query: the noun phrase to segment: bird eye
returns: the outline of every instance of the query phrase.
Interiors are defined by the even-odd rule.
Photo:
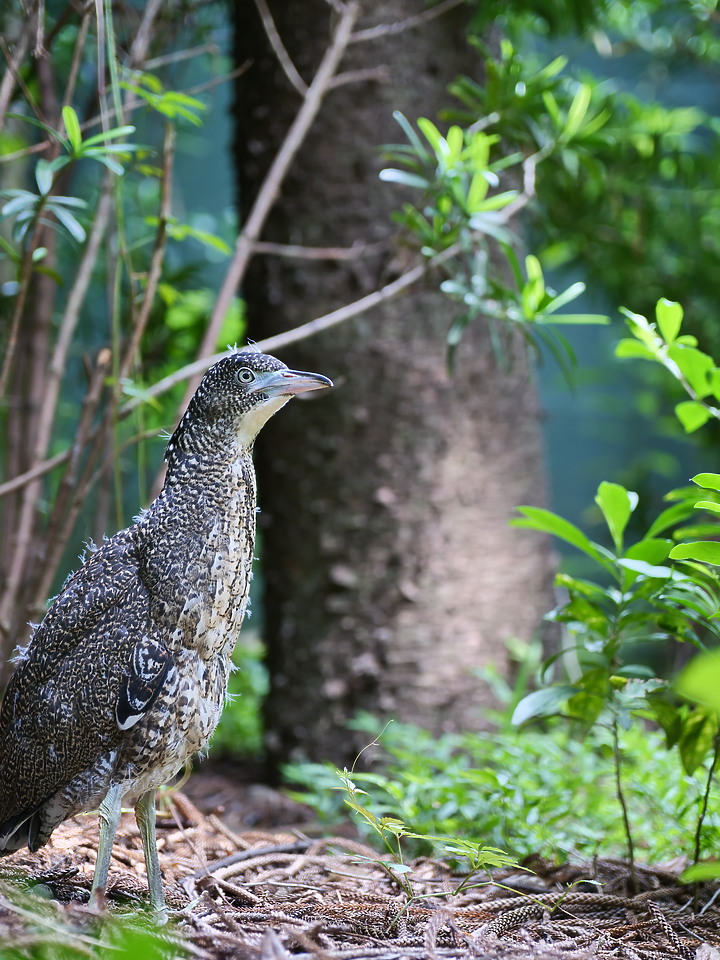
[[[255,380],[255,374],[250,368],[244,367],[239,369],[236,373],[236,378],[240,383],[245,384],[249,384]]]

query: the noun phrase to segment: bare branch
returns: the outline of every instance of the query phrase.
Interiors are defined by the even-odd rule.
[[[297,70],[284,45],[277,29],[271,13],[265,0],[255,0],[255,4],[262,21],[266,34],[279,63],[288,80],[299,94],[303,97],[307,96],[308,87]]]
[[[389,82],[390,76],[390,71],[386,65],[379,65],[377,67],[344,72],[334,77],[329,85],[332,90],[342,86],[353,83],[370,82],[385,83]]]
[[[351,36],[350,43],[364,42],[377,39],[386,36],[393,36],[432,20],[465,3],[465,0],[445,0],[435,6],[407,19],[390,24],[378,25],[374,27],[359,31]]]
[[[187,48],[147,60],[144,65],[145,70],[154,69],[158,67],[179,62],[199,56],[206,53],[217,55],[220,53],[220,48],[215,44],[210,43]]]
[[[357,240],[350,248],[330,247],[308,247],[304,246],[261,241],[254,243],[253,253],[263,255],[273,255],[291,259],[328,260],[346,261],[358,259],[378,251],[385,246],[384,240],[370,245]]]
[[[17,41],[11,57],[7,46],[4,42],[2,49],[8,65],[0,85],[0,130],[4,125],[5,119],[8,109],[17,81],[19,67],[27,51],[33,29],[32,18],[27,18],[25,22]]]
[[[200,355],[208,354],[213,350],[223,321],[244,275],[256,242],[280,190],[281,185],[289,168],[316,116],[346,48],[354,24],[359,12],[358,0],[353,0],[344,9],[329,47],[326,51],[296,117],[265,178],[243,229],[238,239],[233,257],[223,283],[200,348]],[[193,387],[192,382],[186,396],[186,402]]]

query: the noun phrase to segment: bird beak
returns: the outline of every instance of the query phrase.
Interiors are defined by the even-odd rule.
[[[298,394],[334,386],[331,380],[319,374],[286,369],[269,372],[251,388],[250,393],[262,393],[272,397],[288,395],[292,396]]]

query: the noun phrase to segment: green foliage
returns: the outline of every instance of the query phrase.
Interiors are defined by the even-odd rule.
[[[527,256],[522,268],[512,244],[516,241],[507,224],[512,209],[520,206],[518,189],[501,189],[508,170],[522,161],[522,154],[498,152],[500,135],[490,135],[474,126],[451,125],[445,135],[427,118],[418,119],[419,134],[401,113],[394,114],[409,142],[386,148],[389,159],[398,165],[381,170],[380,178],[420,192],[420,201],[405,204],[394,217],[418,245],[423,256],[431,258],[452,250],[456,254],[444,264],[448,277],[441,285],[441,290],[462,308],[448,331],[448,344],[452,355],[469,323],[480,318],[490,323],[497,354],[502,354],[499,330],[512,324],[534,348],[544,342],[564,367],[573,354],[563,337],[546,329],[552,323],[608,323],[607,317],[590,314],[560,314],[556,312],[584,292],[584,284],[577,282],[558,294],[546,285],[541,264],[535,256]],[[579,104],[560,122],[556,141],[572,139],[582,122],[586,108]],[[497,258],[506,261],[506,270],[498,269]],[[532,157],[532,168],[540,160]],[[556,144],[546,145],[549,152]]]
[[[109,956],[124,960],[179,960],[190,953],[177,938],[168,935],[167,929],[158,928],[139,911],[134,914],[127,911],[122,917],[107,916],[100,927],[90,928],[86,922],[75,923],[68,913],[51,900],[53,892],[50,886],[44,884],[22,885],[4,881],[0,889],[4,909],[18,915],[23,924],[22,933],[15,938],[11,931],[0,946],[0,960],[82,960],[86,958],[105,958]]]
[[[612,729],[602,722],[589,728],[548,719],[541,727],[513,728],[505,717],[497,717],[500,726],[485,733],[438,736],[411,725],[392,723],[380,735],[380,771],[352,773],[351,780],[364,793],[359,805],[373,814],[392,838],[393,822],[403,824],[405,856],[432,853],[454,859],[449,847],[453,841],[468,841],[482,848],[498,848],[518,858],[537,852],[562,860],[569,856],[620,855],[626,852],[626,840],[616,795]],[[674,857],[685,848],[695,827],[705,787],[705,771],[698,768],[692,776],[683,769],[677,754],[664,752],[664,733],[636,724],[619,732],[625,767],[627,802],[631,813],[636,847],[648,863]],[[329,764],[290,764],[284,771],[290,783],[303,787],[292,795],[311,806],[323,820],[337,824],[347,809],[347,787],[338,784],[339,771]],[[720,814],[716,803],[702,826],[702,851],[711,852],[720,835]],[[364,812],[353,817],[364,838],[378,837],[378,828]],[[381,723],[364,715],[353,725],[374,737],[380,732]]]

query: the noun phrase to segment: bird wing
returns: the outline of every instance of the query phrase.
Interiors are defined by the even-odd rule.
[[[72,576],[38,627],[9,684],[0,711],[0,822],[21,812],[34,809],[83,770],[88,768],[120,743],[125,730],[129,729],[155,701],[168,671],[170,656],[153,627],[150,596],[140,574],[137,545],[131,528],[112,537]]]

